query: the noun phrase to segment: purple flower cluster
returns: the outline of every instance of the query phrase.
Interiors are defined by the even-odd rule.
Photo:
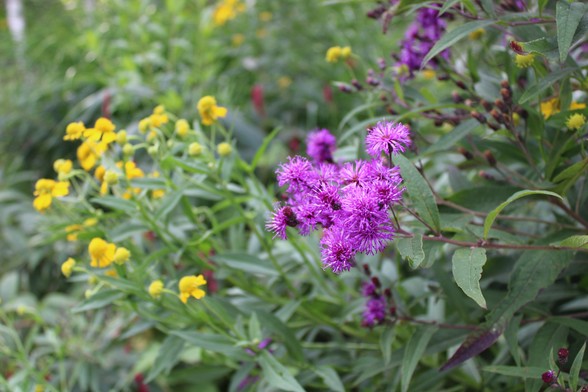
[[[422,8],[417,11],[417,17],[406,30],[404,39],[401,43],[401,49],[397,65],[401,67],[404,66],[408,69],[409,77],[413,77],[414,71],[419,70],[426,55],[440,38],[445,31],[446,27],[446,22],[439,14],[438,9],[428,8]],[[447,60],[451,54],[448,48],[438,55]],[[435,58],[430,61],[436,66],[437,61]],[[435,4],[437,8],[441,5]]]
[[[286,202],[275,205],[273,214],[265,227],[281,239],[287,239],[287,226],[296,228],[301,235],[307,235],[318,228],[322,228],[321,250],[323,266],[337,273],[350,270],[354,266],[356,253],[374,254],[383,250],[394,235],[394,229],[389,213],[390,208],[401,201],[403,190],[401,185],[402,179],[398,170],[381,157],[382,152],[388,155],[402,151],[410,144],[408,128],[400,124],[382,122],[370,131],[366,143],[369,154],[376,158],[339,164],[333,162],[332,154],[335,148],[335,137],[325,129],[309,135],[308,152],[314,162],[300,156],[290,157],[288,162],[281,165],[276,172],[279,186],[287,186]]]
[[[385,296],[380,294],[378,284],[379,283],[376,279],[376,283],[373,282],[365,283],[362,292],[363,296],[367,298],[363,313],[362,325],[368,327],[372,327],[384,322],[387,314],[387,301]]]

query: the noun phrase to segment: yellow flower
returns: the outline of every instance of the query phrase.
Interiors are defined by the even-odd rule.
[[[66,196],[69,192],[69,182],[65,181],[61,181],[57,182],[51,179],[40,179],[36,182],[34,194],[36,197],[33,202],[34,208],[41,212],[47,209],[52,203],[52,198],[57,197]]]
[[[90,255],[91,259],[90,265],[93,267],[103,268],[107,267],[113,263],[116,247],[114,244],[106,242],[106,241],[100,238],[93,238],[90,243],[88,247],[88,251]]]
[[[184,138],[189,133],[190,129],[190,127],[188,121],[184,119],[180,119],[176,122],[175,126],[176,132],[177,133],[179,137]]]
[[[485,31],[483,28],[479,28],[479,29],[472,31],[474,32],[469,33],[468,38],[471,40],[477,40],[481,38],[485,33]]]
[[[285,89],[289,87],[292,83],[292,79],[286,76],[283,76],[278,79],[278,85],[280,89]]]
[[[341,48],[341,57],[342,59],[346,59],[350,57],[352,54],[351,47],[347,46]]]
[[[515,63],[518,68],[527,68],[531,66],[533,64],[534,60],[534,54],[530,54],[524,55],[516,54],[515,57]]]
[[[126,143],[123,147],[123,153],[126,157],[127,156],[133,155],[134,151],[134,147],[130,143]]]
[[[148,291],[150,296],[155,299],[159,299],[160,298],[164,288],[163,282],[160,280],[154,280],[149,286]]]
[[[231,42],[234,47],[238,47],[242,45],[245,40],[245,36],[243,34],[237,33],[238,34],[234,34],[231,38]]]
[[[104,177],[106,172],[106,168],[104,166],[100,165],[95,169],[94,176],[101,184],[104,180]]]
[[[59,174],[57,175],[66,175],[71,172],[72,168],[73,168],[73,164],[71,160],[61,159],[59,159],[54,162],[53,166],[54,170]]]
[[[225,107],[221,107],[217,106],[216,99],[212,96],[204,96],[199,100],[197,104],[197,108],[202,118],[202,123],[205,125],[211,125],[216,122],[217,118],[224,118],[227,114],[227,110]]]
[[[91,140],[96,141],[96,142],[101,140],[103,143],[108,144],[116,140],[117,137],[114,131],[116,127],[110,120],[104,117],[100,117],[95,123],[94,128],[86,129],[84,132],[84,136]]]
[[[64,140],[76,140],[81,138],[83,134],[86,129],[83,123],[84,122],[74,122],[67,125],[66,130],[66,134],[63,139]]]
[[[201,154],[203,149],[202,145],[196,142],[189,144],[188,152],[190,156],[197,156]]]
[[[272,13],[267,11],[266,11],[259,13],[259,19],[263,22],[267,22],[271,20],[272,18]]]
[[[150,123],[151,127],[159,127],[169,122],[169,118],[167,114],[158,114],[154,113],[148,118]]]
[[[521,118],[519,114],[515,112],[512,116],[513,118],[513,123],[516,127],[517,126],[520,124],[520,118]]]
[[[126,262],[130,258],[131,254],[129,250],[123,247],[120,247],[116,249],[114,256],[114,262],[120,265],[121,265]]]
[[[68,278],[71,276],[73,268],[74,267],[76,263],[74,259],[70,257],[65,261],[62,263],[61,267],[61,271],[66,278]]]
[[[154,189],[151,194],[152,194],[153,199],[157,199],[162,198],[165,194],[165,189]],[[151,173],[150,177],[154,178],[158,178],[160,177],[160,173],[157,171],[153,171],[155,172]]]
[[[114,278],[118,277],[118,274],[116,270],[114,269],[108,269],[110,270],[106,270],[104,274],[107,276]]]
[[[144,173],[141,169],[136,166],[135,162],[131,161],[127,161],[124,165],[124,171],[127,179],[130,180],[136,178],[140,178],[144,177]],[[117,165],[120,169],[122,165],[120,161]]]
[[[238,0],[222,0],[213,11],[213,21],[216,26],[221,26],[230,20],[234,19],[237,15],[245,10],[245,4]]]
[[[182,278],[179,282],[179,290],[180,292],[179,297],[183,303],[186,303],[189,297],[192,296],[197,299],[202,299],[205,295],[205,291],[198,287],[204,285],[207,283],[202,274],[197,276],[187,276]]]
[[[116,140],[117,144],[121,145],[125,145],[127,142],[127,132],[124,130],[120,130],[116,135]]]
[[[44,392],[45,390],[44,386],[40,384],[36,384],[34,390],[34,392]]]
[[[431,80],[435,78],[436,77],[436,73],[434,70],[428,69],[426,69],[422,71],[422,74],[423,78],[427,80]]]
[[[326,53],[326,61],[332,63],[338,62],[341,56],[341,47],[337,46],[336,46],[329,48]]]
[[[165,107],[162,105],[158,105],[153,109],[153,113],[159,115],[164,114],[165,112]]]
[[[566,125],[569,129],[578,130],[584,126],[586,122],[586,117],[582,114],[576,113],[567,118]]]
[[[67,238],[66,236],[67,241],[76,241],[78,236],[78,233],[85,228],[90,227],[95,225],[99,221],[95,218],[88,218],[81,224],[77,224],[69,225],[65,227],[65,230],[67,234]]]
[[[578,110],[586,108],[586,104],[582,103],[580,103],[573,101],[570,106],[569,110]]]
[[[83,169],[87,171],[91,170],[96,164],[98,158],[105,152],[107,148],[107,144],[103,142],[97,143],[91,140],[87,140],[79,146],[77,150],[77,157]]]
[[[559,98],[554,98],[540,103],[540,110],[544,117],[544,119],[548,119],[551,116],[560,112],[560,102]],[[578,110],[586,108],[586,104],[573,101],[570,105],[569,110]]]
[[[217,153],[220,155],[218,156],[224,157],[230,155],[232,151],[232,148],[230,144],[225,142],[218,144],[217,149]]]
[[[119,176],[118,175],[115,171],[109,170],[107,170],[104,174],[104,182],[109,185],[113,185],[118,183]]]
[[[145,133],[150,126],[151,125],[151,121],[150,118],[145,118],[141,120],[140,119],[138,126],[138,128],[141,133]]]

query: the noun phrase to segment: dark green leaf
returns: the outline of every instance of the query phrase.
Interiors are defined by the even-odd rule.
[[[407,392],[409,387],[410,382],[417,365],[424,353],[430,340],[436,331],[436,327],[427,326],[419,328],[416,332],[410,339],[406,346],[404,353],[404,357],[401,369],[401,388],[402,392]]]
[[[556,71],[552,72],[546,77],[540,80],[536,84],[531,87],[521,96],[519,100],[519,104],[522,104],[536,97],[545,90],[550,87],[552,87],[554,83],[563,78],[566,77],[575,70],[571,68],[566,68]]]
[[[493,373],[520,378],[529,378],[540,379],[542,374],[545,370],[544,368],[534,367],[503,366],[497,365],[493,366],[485,366],[482,371]]]
[[[458,286],[463,290],[465,294],[476,302],[481,308],[486,308],[486,302],[481,290],[479,282],[482,275],[482,269],[486,262],[486,252],[484,248],[463,248],[455,251],[452,260],[452,269],[454,278]]]
[[[331,367],[327,366],[320,366],[319,368],[315,369],[315,373],[321,377],[323,381],[329,389],[331,391],[345,392],[344,386],[339,376],[335,370]]]
[[[411,237],[405,238],[397,238],[394,242],[396,246],[402,257],[408,261],[411,268],[415,269],[418,268],[425,258],[425,254],[423,250],[423,244],[422,235],[417,233]]]
[[[564,62],[567,56],[575,33],[579,23],[585,12],[585,5],[578,2],[570,3],[566,1],[558,1],[556,4],[556,16],[557,38],[559,50],[559,57],[561,62]]]
[[[440,151],[443,151],[453,147],[456,143],[469,134],[476,128],[480,127],[480,123],[474,119],[470,119],[463,122],[456,127],[448,133],[439,138],[436,142],[427,148],[422,154],[429,154]]]
[[[114,210],[119,211],[125,212],[130,215],[134,213],[138,210],[137,206],[131,201],[116,197],[112,196],[103,196],[90,199],[90,202],[95,203],[100,205]]]
[[[169,371],[177,362],[182,351],[185,341],[178,336],[168,335],[164,340],[155,359],[153,367],[150,370],[146,378],[146,382],[149,382],[155,379],[160,373]]]
[[[81,304],[73,308],[72,311],[74,313],[87,311],[101,308],[106,306],[119,299],[123,298],[126,294],[118,290],[108,290],[102,290],[87,299]]]
[[[586,341],[585,341],[575,358],[570,369],[570,382],[571,390],[574,391],[576,390],[578,386],[579,376],[583,362],[584,354],[586,347]]]
[[[305,392],[302,387],[283,365],[279,362],[270,354],[266,351],[263,351],[258,358],[258,362],[268,383],[279,390],[298,392]]]

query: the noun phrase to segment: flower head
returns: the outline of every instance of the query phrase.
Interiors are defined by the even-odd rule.
[[[66,134],[63,139],[64,140],[76,140],[81,138],[83,134],[86,129],[83,123],[84,122],[74,122],[67,125],[66,130]]]
[[[217,145],[217,152],[221,157],[225,157],[231,154],[232,150],[231,144],[230,143],[222,142]]]
[[[411,146],[410,132],[408,128],[401,123],[387,122],[380,122],[374,127],[369,130],[366,139],[366,150],[371,156],[378,157],[383,152],[387,155],[405,151],[405,148]]]
[[[74,267],[76,263],[74,259],[70,257],[65,261],[62,263],[61,267],[61,271],[66,278],[68,278],[71,276],[73,268]]]
[[[349,58],[352,54],[351,48],[349,46],[343,47],[337,46],[333,46],[328,49],[326,53],[326,61],[332,63]]]
[[[77,156],[81,166],[84,170],[88,171],[92,169],[97,163],[97,159],[103,155],[107,148],[107,144],[103,142],[98,143],[91,140],[87,140],[78,147],[77,152]]]
[[[190,130],[190,126],[187,120],[183,119],[178,119],[180,120],[176,121],[175,128],[176,132],[180,138],[183,138],[187,136]]]
[[[196,142],[194,142],[190,144],[188,148],[188,152],[190,156],[197,156],[201,154],[203,150],[203,148],[201,144]]]
[[[315,163],[333,162],[333,153],[336,148],[336,138],[326,128],[318,131],[310,133],[307,138],[307,154],[313,159]]]
[[[378,297],[373,297],[367,300],[364,310],[363,315],[363,325],[371,327],[375,325],[380,324],[385,320],[386,314],[386,299],[382,296],[376,296]]]
[[[349,271],[355,264],[355,257],[356,251],[345,232],[338,227],[333,227],[325,231],[321,243],[322,247],[321,251],[324,268],[330,268],[335,273],[340,273],[344,271]]]
[[[36,196],[33,202],[34,208],[42,212],[51,206],[53,197],[59,197],[66,196],[69,192],[69,182],[65,181],[61,181],[57,182],[51,179],[40,179],[36,182],[35,187],[34,196]]]
[[[566,125],[569,129],[575,130],[578,130],[584,126],[586,122],[586,117],[582,114],[576,113],[574,114],[567,118]]]
[[[180,293],[179,296],[180,300],[184,303],[187,303],[188,298],[191,296],[197,299],[202,299],[205,295],[205,291],[199,288],[201,286],[207,283],[203,275],[193,276],[182,277],[178,284]]]
[[[519,54],[515,54],[515,63],[518,68],[527,68],[531,66],[534,62],[534,54],[529,54],[523,55]]]
[[[299,223],[296,217],[296,215],[292,208],[288,206],[280,207],[276,204],[275,210],[271,217],[266,224],[266,228],[270,231],[275,233],[273,238],[278,237],[285,240],[287,237],[286,230],[287,226],[296,227]]]
[[[118,247],[120,248],[116,248],[116,250],[113,259],[114,262],[120,265],[126,262],[130,258],[131,254],[129,250],[123,247]]]
[[[106,242],[106,241],[100,238],[93,238],[90,243],[88,247],[88,251],[90,255],[91,259],[91,266],[93,267],[104,268],[110,266],[114,260],[114,256],[116,251],[116,247],[114,244]]]
[[[218,118],[224,118],[227,114],[227,110],[225,107],[221,107],[217,106],[216,99],[212,96],[204,96],[199,100],[197,104],[197,108],[202,119],[202,123],[205,125],[211,125],[215,123]]]
[[[238,0],[222,0],[216,7],[213,12],[213,21],[216,26],[221,26],[225,24],[230,20],[234,19],[237,15],[245,10],[245,4]]]
[[[156,280],[152,282],[148,288],[148,292],[151,297],[155,299],[159,299],[160,298],[164,288],[164,283],[160,280]]]
[[[56,172],[61,176],[66,175],[72,171],[73,165],[72,161],[68,159],[59,159],[54,162],[53,167]]]
[[[86,129],[83,135],[89,139],[97,142],[101,140],[103,143],[108,144],[116,140],[115,125],[108,119],[104,117],[100,117],[95,123],[94,128]]]

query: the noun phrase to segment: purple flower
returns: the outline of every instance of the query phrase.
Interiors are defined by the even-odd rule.
[[[333,162],[333,153],[336,148],[336,139],[326,128],[321,130],[310,133],[307,138],[307,153],[316,163]]]
[[[340,171],[340,179],[343,185],[348,186],[353,185],[362,187],[367,186],[371,180],[371,174],[368,165],[366,165],[366,161],[358,160],[354,163],[345,163]]]
[[[290,206],[279,207],[279,203],[274,206],[275,210],[270,220],[266,224],[266,230],[276,233],[273,238],[278,237],[282,239],[287,239],[286,228],[288,226],[292,227],[296,227],[299,223],[294,212]]]
[[[355,258],[356,251],[354,250],[351,242],[340,227],[334,226],[329,229],[325,229],[323,237],[321,241],[322,249],[321,249],[323,264],[325,268],[330,268],[333,272],[338,274],[343,271],[349,271],[355,264]]]
[[[366,139],[366,150],[371,156],[378,157],[383,152],[388,155],[393,153],[404,152],[406,148],[411,145],[410,132],[408,128],[401,123],[387,122],[380,122],[374,127],[369,130]]]
[[[366,326],[371,327],[377,324],[381,324],[385,320],[386,314],[386,299],[381,296],[373,298],[370,298],[366,303],[363,314],[363,325]]]
[[[316,174],[310,162],[305,158],[296,155],[294,158],[289,157],[289,162],[280,166],[277,172],[278,185],[282,186],[289,183],[288,191],[293,193],[306,191],[313,185],[316,180]]]
[[[377,295],[377,289],[376,285],[372,282],[371,281],[364,284],[362,288],[362,295],[366,297],[371,297]]]

